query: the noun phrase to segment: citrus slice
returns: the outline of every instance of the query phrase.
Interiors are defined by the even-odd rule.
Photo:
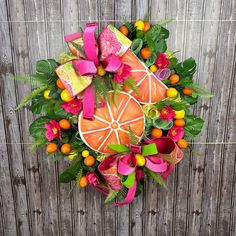
[[[131,76],[135,81],[139,89],[139,95],[137,95],[134,91],[127,87],[124,87],[124,91],[125,91],[135,97],[140,103],[144,104],[148,104],[155,103],[162,100],[166,98],[166,94],[167,86],[158,79],[138,58],[131,50],[129,50],[121,57],[121,61],[125,64],[129,65],[131,68],[131,73],[130,71]]]
[[[129,130],[131,129],[133,133],[139,141],[141,139],[144,132],[145,126],[145,120],[143,111],[140,105],[134,97],[122,91],[118,96],[117,101],[117,106],[113,102],[113,91],[109,91],[109,103],[106,102],[103,107],[97,108],[94,115],[94,120],[83,119],[83,113],[80,114],[78,124],[78,128],[82,139],[87,146],[96,151],[104,153],[115,153],[106,146],[112,144],[130,144],[130,137]]]

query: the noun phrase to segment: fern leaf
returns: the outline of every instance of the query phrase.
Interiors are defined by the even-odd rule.
[[[72,41],[70,43],[84,56],[85,58],[85,53],[84,48],[80,45]]]
[[[132,40],[134,37],[136,33],[136,32],[135,28],[133,24],[127,21],[124,21],[124,25],[128,28],[129,33],[128,37]]]
[[[101,96],[103,96],[107,102],[109,100],[108,98],[108,94],[109,90],[103,78],[93,78],[93,84],[95,89],[96,101],[97,99],[96,103],[97,103],[99,99],[100,101]]]
[[[117,191],[110,189],[109,193],[106,198],[105,200],[105,204],[110,202],[116,198],[119,191]]]
[[[38,88],[34,90],[24,98],[23,99],[18,105],[15,109],[16,110],[17,110],[23,107],[28,101],[32,99],[47,88],[48,87],[46,84],[45,86]]]
[[[77,175],[76,176],[76,182],[79,187],[80,182],[80,178],[81,179],[83,174],[83,170],[82,165]]]
[[[130,142],[132,144],[137,144],[139,140],[138,138],[134,133],[131,128],[130,126],[129,128]]]
[[[128,192],[128,188],[124,187],[120,190],[119,191],[117,195],[117,198],[125,198]]]
[[[112,81],[112,85],[114,90],[113,97],[113,102],[115,105],[116,106],[117,106],[117,102],[118,96],[119,93],[122,92],[123,87],[122,84],[114,82],[115,81]]]
[[[44,81],[40,78],[36,76],[38,75],[16,75],[18,76],[13,76],[9,78],[11,79],[22,82],[22,83],[26,83],[38,86],[45,85],[47,84],[47,81]]]
[[[138,95],[139,95],[139,88],[138,88],[136,83],[133,78],[129,77],[131,78],[129,78],[125,80],[124,81],[124,85],[128,87],[132,90]]]

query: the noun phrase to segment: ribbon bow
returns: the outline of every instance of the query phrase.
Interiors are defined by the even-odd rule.
[[[176,163],[181,160],[183,156],[183,152],[178,148],[172,139],[167,137],[156,139],[151,140],[146,138],[146,143],[139,145],[130,144],[129,149],[127,146],[119,144],[109,145],[109,147],[119,153],[119,152],[124,154],[117,154],[108,156],[104,161],[102,161],[98,167],[99,172],[100,171],[110,188],[114,190],[120,190],[123,185],[129,189],[126,198],[121,202],[116,202],[116,205],[123,205],[128,204],[133,201],[136,192],[137,182],[136,177],[137,165],[137,161],[135,155],[140,153],[145,159],[145,167],[152,171],[156,173],[160,173],[163,179],[166,179],[168,175],[172,172],[174,168]]]

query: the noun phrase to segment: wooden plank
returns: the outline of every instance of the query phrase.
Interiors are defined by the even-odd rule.
[[[5,47],[0,47],[0,121],[2,125],[0,127],[0,176],[1,182],[0,195],[1,217],[2,226],[0,223],[1,232],[6,235],[12,235],[12,236],[17,234],[15,212],[14,198],[13,193],[12,178],[12,173],[10,173],[10,156],[8,156],[8,148],[11,148],[11,146],[6,144],[8,141],[5,134],[7,130],[6,127],[10,124],[11,120],[4,116],[4,110],[8,108],[9,110],[8,103],[9,99],[7,100],[5,96],[6,95],[5,91],[9,85],[5,84],[6,78],[13,73],[12,61],[10,38],[9,23],[3,21],[7,21],[7,9],[6,2],[0,1],[0,21],[2,21],[0,24],[0,38],[2,45],[5,45]],[[13,83],[10,84],[13,85]]]
[[[225,138],[225,128],[227,124],[227,119],[226,115],[228,103],[230,87],[230,76],[233,60],[234,52],[232,48],[235,33],[228,33],[231,25],[227,20],[223,22],[219,22],[219,31],[217,32],[218,40],[216,48],[215,63],[214,71],[211,76],[213,82],[214,80],[212,91],[215,91],[215,98],[211,100],[208,129],[207,141],[222,142]],[[223,157],[221,153],[224,152],[224,145],[209,145],[206,150],[206,157],[205,166],[207,166],[204,180],[203,197],[202,204],[204,208],[205,212],[202,217],[200,233],[213,235],[219,233],[219,231],[217,223],[219,215],[219,205],[221,197],[220,191],[222,188],[223,161],[224,161]],[[228,10],[222,4],[220,19],[227,19],[228,15]],[[224,223],[224,234],[228,235],[229,226],[225,227]],[[233,169],[228,165],[228,170],[232,173]],[[222,80],[222,76],[228,79]],[[228,158],[232,161],[232,156]],[[229,219],[231,215],[227,213]],[[231,178],[230,185],[232,182]]]

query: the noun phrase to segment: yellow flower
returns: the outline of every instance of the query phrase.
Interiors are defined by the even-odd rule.
[[[108,156],[102,153],[98,153],[96,159],[96,160],[100,162],[104,160],[104,159]]]
[[[160,114],[155,105],[149,104],[147,104],[143,106],[143,110],[146,116],[153,119],[156,118],[157,118],[161,115]]]
[[[165,53],[167,58],[170,59],[173,57],[173,53],[172,52],[168,50],[169,51],[165,51],[167,52]]]

